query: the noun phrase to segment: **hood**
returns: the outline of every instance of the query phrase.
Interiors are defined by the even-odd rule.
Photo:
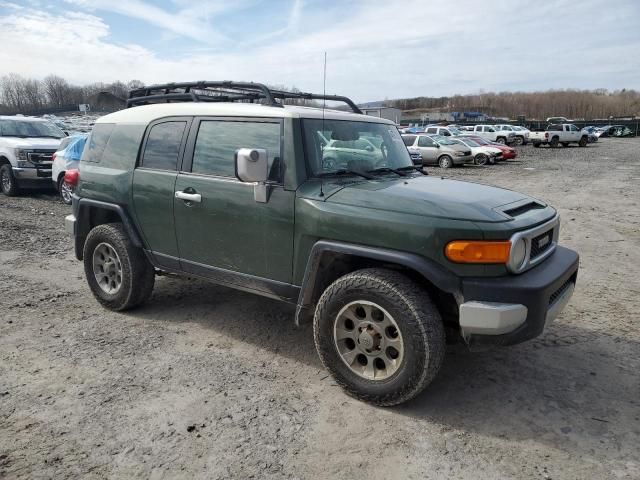
[[[513,220],[513,217],[503,211],[514,205],[536,203],[539,207],[539,216],[550,217],[554,212],[543,203],[523,194],[509,190],[473,183],[426,176],[381,181],[367,181],[347,184],[338,189],[336,185],[325,185],[325,198],[328,202],[395,212],[443,218],[479,222],[503,222]]]
[[[32,138],[10,137],[0,137],[3,144],[10,148],[33,149],[46,149],[57,150],[60,144],[62,139],[46,138],[38,138],[36,137]]]

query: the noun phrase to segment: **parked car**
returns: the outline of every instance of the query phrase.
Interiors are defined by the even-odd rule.
[[[567,123],[571,121],[572,120],[565,118],[567,117],[548,117],[546,120],[547,123],[554,124]]]
[[[494,125],[497,131],[502,131],[513,132],[514,136],[514,144],[519,145],[526,145],[529,140],[529,132],[522,130],[517,130],[515,126],[507,125],[501,124],[503,125]]]
[[[632,136],[633,132],[630,128],[623,125],[608,125],[601,128],[600,137],[621,137]]]
[[[354,112],[284,105],[278,101],[303,94],[273,91],[262,84],[225,81],[155,85],[130,92],[127,108],[100,118],[89,136],[78,171],[68,171],[66,177],[74,177],[73,212],[64,219],[79,260],[83,261],[87,283],[96,300],[109,310],[122,311],[139,306],[152,297],[156,271],[200,278],[296,305],[296,323],[312,321],[314,340],[321,361],[342,388],[356,398],[382,406],[396,405],[414,397],[435,378],[445,358],[446,333],[471,345],[511,345],[534,338],[559,315],[572,297],[579,263],[578,253],[559,245],[560,222],[557,211],[546,203],[515,191],[426,175],[416,171],[393,121],[362,114],[351,100],[341,97]],[[384,161],[356,156],[343,167],[325,168],[322,137],[352,142],[362,138],[379,138]],[[179,93],[189,88],[226,95],[243,103],[195,102],[199,97]],[[245,103],[258,98],[264,104]],[[190,101],[163,103],[178,98]],[[194,290],[193,295],[210,294]]]
[[[589,143],[593,143],[597,142],[599,137],[596,133],[597,132],[595,127],[591,126],[587,126],[582,128],[582,132],[584,132],[588,137],[588,141]]]
[[[51,176],[52,157],[65,135],[61,130],[49,121],[37,118],[10,116],[0,116],[0,188],[5,195],[10,196],[16,195],[21,188],[40,187],[44,186],[49,187]]]
[[[489,146],[483,146],[469,137],[459,136],[457,137],[449,139],[454,142],[469,148],[474,158],[474,164],[479,165],[494,164],[498,161],[502,160],[502,151],[497,148]]]
[[[458,128],[450,126],[427,126],[424,131],[426,134],[433,135],[439,135],[447,137],[450,136],[459,136],[462,132]]]
[[[86,141],[87,135],[81,134],[68,137],[62,140],[59,150],[53,154],[52,173],[52,181],[60,196],[63,203],[70,205],[72,201],[73,186],[64,181],[66,171],[79,168],[79,164]]]
[[[545,131],[537,131],[531,132],[530,137],[534,147],[539,147],[542,145],[548,145],[554,148],[561,144],[565,147],[572,143],[576,143],[581,147],[585,147],[588,143],[588,135],[573,124],[558,124],[554,125],[549,125]]]
[[[515,136],[514,132],[509,132],[496,129],[493,125],[475,125],[472,132],[474,135],[483,137],[488,140],[504,144],[511,144],[515,142]]]
[[[430,165],[437,165],[443,168],[449,168],[467,163],[473,163],[474,158],[470,149],[454,142],[443,136],[420,134],[418,135],[403,135],[402,137],[410,152],[416,152],[420,153],[423,166]]]
[[[514,148],[507,145],[496,142],[490,141],[483,137],[478,136],[471,134],[466,134],[461,137],[470,138],[481,145],[494,147],[499,149],[503,152],[502,160],[515,159],[517,156],[517,150]]]

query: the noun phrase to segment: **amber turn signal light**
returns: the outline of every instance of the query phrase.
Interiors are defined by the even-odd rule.
[[[452,241],[445,247],[445,255],[450,261],[458,263],[491,264],[506,264],[509,260],[511,245],[510,241]]]

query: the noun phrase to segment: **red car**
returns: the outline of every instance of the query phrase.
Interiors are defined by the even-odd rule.
[[[484,138],[479,136],[467,135],[463,136],[470,138],[475,141],[481,145],[486,146],[490,146],[502,150],[504,160],[513,159],[517,158],[517,151],[513,148],[506,145],[495,142],[491,142]]]

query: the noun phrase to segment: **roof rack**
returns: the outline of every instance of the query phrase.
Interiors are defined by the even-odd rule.
[[[216,81],[199,81],[195,82],[170,83],[147,86],[131,90],[126,103],[127,108],[135,106],[157,103],[182,102],[190,101],[197,102],[247,102],[252,103],[259,102],[270,106],[283,107],[286,99],[320,100],[327,100],[338,101],[346,103],[354,113],[362,114],[362,112],[350,98],[344,96],[317,94],[298,92],[290,92],[271,89],[263,84],[251,82]]]

